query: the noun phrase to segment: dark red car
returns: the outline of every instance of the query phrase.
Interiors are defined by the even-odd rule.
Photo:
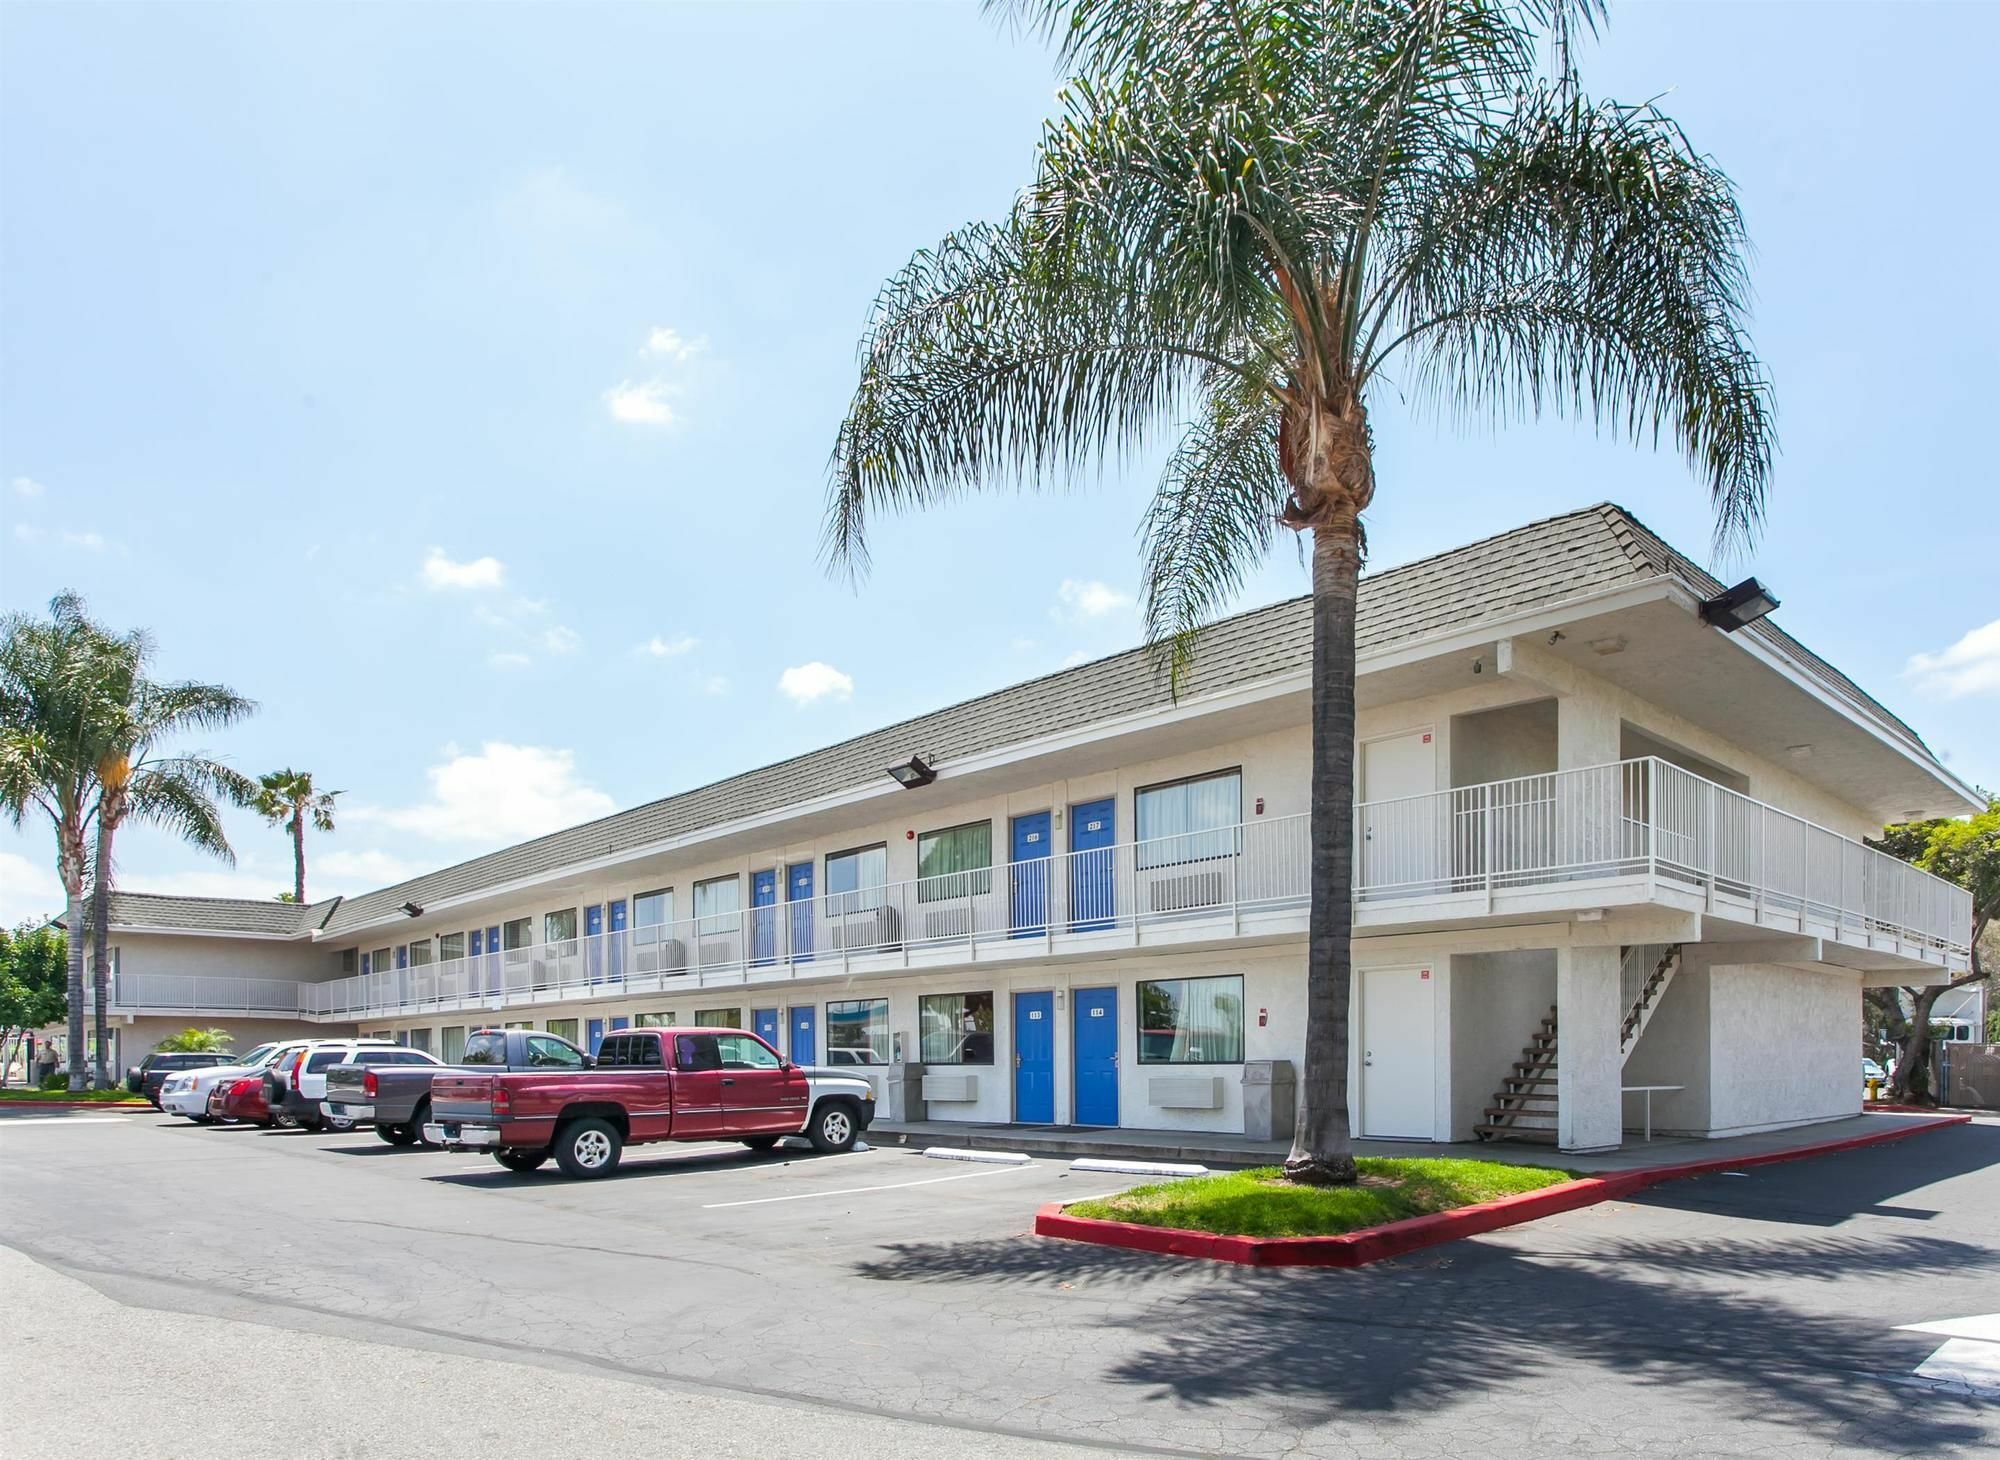
[[[271,1124],[271,1111],[266,1098],[262,1076],[258,1074],[221,1080],[210,1094],[207,1109],[210,1118],[224,1122],[248,1122],[263,1125]]]

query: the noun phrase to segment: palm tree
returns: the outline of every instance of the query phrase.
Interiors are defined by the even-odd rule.
[[[1712,493],[1719,548],[1746,540],[1759,524],[1774,444],[1769,386],[1746,336],[1746,236],[1731,182],[1656,108],[1588,98],[1573,64],[1572,35],[1598,26],[1603,0],[988,0],[1054,40],[1072,76],[1040,141],[1034,180],[1002,222],[964,227],[913,258],[880,292],[861,345],[861,377],[832,455],[825,546],[831,566],[865,572],[869,514],[927,507],[979,489],[1060,487],[1089,464],[1148,445],[1163,428],[1178,435],[1143,526],[1146,628],[1175,694],[1184,686],[1201,627],[1223,609],[1285,530],[1310,536],[1313,652],[1308,1013],[1299,1120],[1286,1172],[1307,1183],[1354,1179],[1347,1115],[1356,599],[1366,511],[1377,491],[1368,410],[1395,363],[1399,393],[1467,419],[1573,414],[1643,441],[1668,432]]]
[[[335,799],[343,792],[315,792],[311,772],[298,772],[288,769],[262,775],[249,805],[270,823],[287,827],[292,838],[295,864],[295,884],[291,900],[301,904],[306,901],[304,831],[308,819],[316,830],[331,833],[335,828],[333,812]]]
[[[157,683],[145,673],[154,651],[150,636],[138,631],[125,640],[132,648],[114,682],[116,703],[98,734],[96,772],[98,793],[91,921],[93,977],[96,998],[97,1084],[107,1084],[109,945],[109,896],[114,880],[113,840],[126,821],[154,825],[232,864],[236,860],[221,822],[217,797],[244,805],[256,794],[256,782],[202,752],[176,752],[163,749],[166,743],[192,732],[228,726],[254,712],[255,704],[222,685],[187,682]]]
[[[89,838],[100,807],[96,752],[136,645],[109,635],[89,619],[83,600],[71,592],[52,598],[47,620],[17,613],[0,620],[0,808],[17,828],[33,809],[47,815],[56,833],[58,874],[66,894],[67,1060],[71,1090],[83,1088],[85,1064],[83,973],[84,890],[90,867]]]

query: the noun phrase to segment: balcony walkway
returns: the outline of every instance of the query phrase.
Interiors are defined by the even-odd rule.
[[[1200,1164],[1219,1169],[1279,1164],[1289,1151],[1289,1142],[1265,1142],[1230,1133],[980,1124],[938,1121],[900,1122],[877,1119],[864,1138],[870,1145],[922,1147],[934,1145],[986,1151],[1018,1151],[1041,1157],[1091,1157]],[[1551,1148],[1474,1142],[1440,1143],[1360,1139],[1355,1142],[1357,1156],[1490,1159],[1513,1164],[1557,1167],[1586,1174],[1603,1174],[1696,1161],[1744,1159],[1796,1152],[1886,1130],[1907,1129],[1937,1122],[1940,1116],[1899,1113],[1866,1113],[1786,1130],[1712,1139],[1658,1136],[1648,1144],[1634,1131],[1626,1131],[1626,1143],[1617,1150],[1592,1154],[1568,1153]]]

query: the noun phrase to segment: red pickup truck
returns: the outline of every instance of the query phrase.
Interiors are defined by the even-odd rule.
[[[424,1126],[425,1138],[449,1149],[489,1149],[503,1166],[518,1172],[533,1171],[553,1156],[566,1175],[583,1179],[607,1175],[618,1166],[625,1146],[664,1141],[739,1141],[754,1149],[769,1149],[789,1134],[806,1136],[820,1152],[848,1151],[874,1118],[873,1086],[861,1077],[809,1070],[785,1060],[756,1035],[740,1030],[708,1028],[647,1028],[615,1032],[601,1040],[593,1069],[438,1074],[431,1085],[432,1120]]]

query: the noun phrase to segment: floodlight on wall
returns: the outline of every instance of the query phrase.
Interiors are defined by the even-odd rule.
[[[1703,621],[1725,632],[1734,632],[1766,616],[1779,606],[1779,601],[1753,576],[1700,604],[1700,615]]]
[[[937,779],[937,771],[919,755],[912,755],[907,761],[888,767],[886,772],[905,789],[916,789],[930,784]]]
[[[400,909],[408,917],[415,918],[423,915],[424,907],[412,901],[407,901],[402,904]]]

